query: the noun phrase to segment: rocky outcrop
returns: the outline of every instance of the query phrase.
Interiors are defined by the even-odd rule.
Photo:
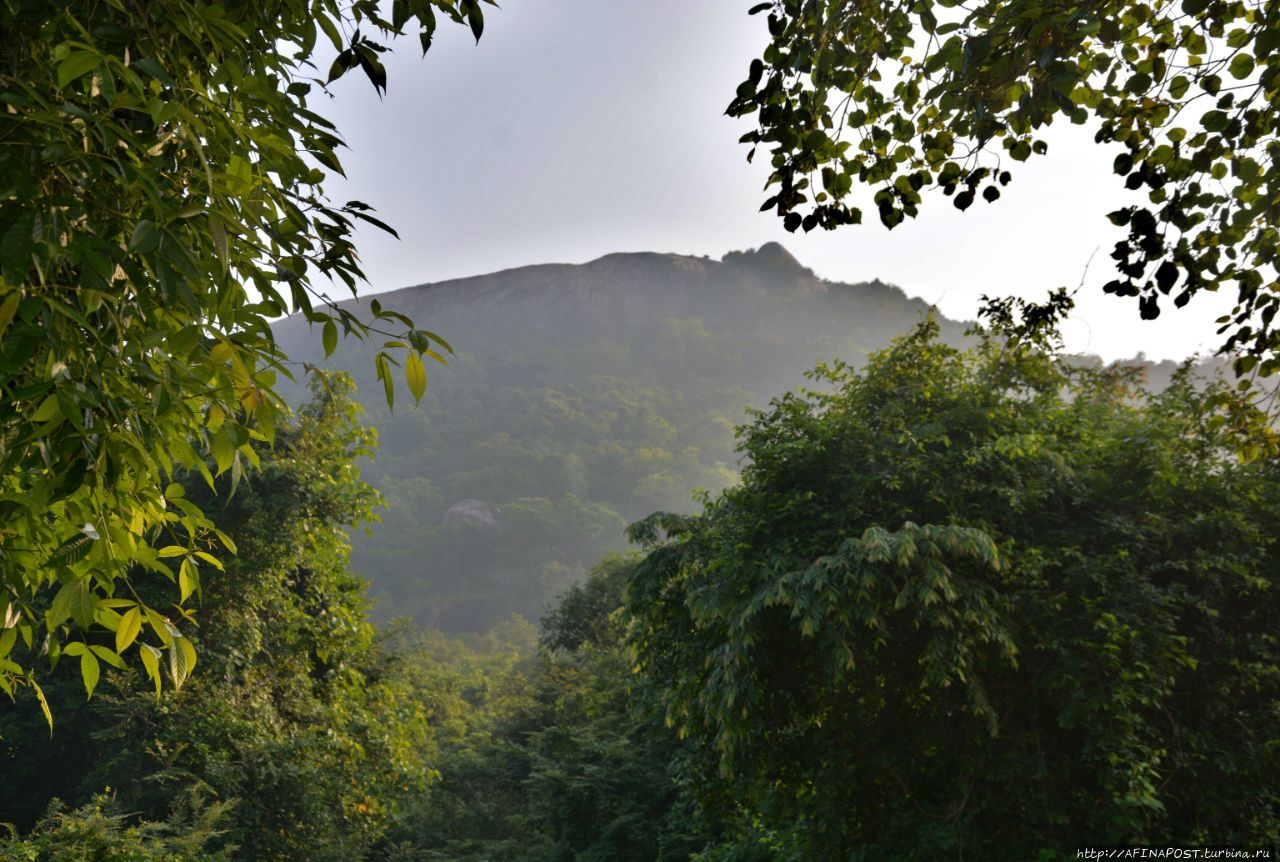
[[[497,505],[483,501],[471,499],[466,499],[451,505],[446,511],[443,517],[443,523],[448,524],[468,523],[490,528],[496,528],[500,526],[500,519],[501,509]]]

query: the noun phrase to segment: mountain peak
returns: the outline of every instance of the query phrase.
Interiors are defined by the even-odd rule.
[[[770,241],[760,246],[754,253],[757,259],[771,263],[785,264],[803,269],[795,257],[780,243],[775,241]]]
[[[777,273],[782,272],[790,272],[802,275],[812,276],[811,270],[804,266],[781,244],[775,241],[770,241],[753,250],[728,252],[722,259],[723,263],[743,265],[756,269]]]

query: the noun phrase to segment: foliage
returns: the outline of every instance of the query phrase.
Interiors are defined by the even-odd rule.
[[[165,822],[129,824],[114,798],[101,794],[84,806],[72,812],[65,812],[54,808],[36,826],[29,836],[0,838],[0,860],[7,862],[139,862],[158,860],[165,862],[222,862],[231,858],[227,852],[209,850],[208,844],[217,834],[217,823],[226,811],[225,806],[215,805],[199,808],[186,819],[179,813]]]
[[[543,620],[540,652],[531,660],[512,665],[476,705],[480,720],[442,752],[440,781],[407,807],[391,829],[382,858],[408,860],[506,860],[510,862],[684,862],[704,843],[672,774],[672,760],[678,756],[678,745],[653,712],[643,709],[644,695],[634,689],[628,654],[620,643],[621,588],[634,560],[616,557],[600,563],[585,582],[568,590],[555,610]]]
[[[638,667],[661,690],[668,721],[702,753],[700,796],[740,801],[759,839],[796,859],[1029,859],[1090,843],[1266,843],[1279,828],[1280,648],[1273,626],[1280,600],[1274,526],[1279,502],[1276,460],[1238,461],[1236,436],[1222,405],[1238,397],[1220,383],[1193,386],[1186,373],[1159,396],[1138,391],[1129,372],[1063,364],[1028,343],[988,339],[966,354],[941,344],[929,324],[874,357],[860,373],[841,363],[817,369],[819,388],[778,398],[742,432],[743,481],[692,518],[658,514],[632,528],[653,547],[630,580],[628,603]]]
[[[522,624],[500,626],[483,636],[469,635],[464,641],[435,632],[423,636],[416,647],[404,653],[408,672],[422,691],[431,691],[433,718],[439,728],[439,749],[433,762],[438,779],[423,793],[405,800],[371,859],[409,862],[505,859],[544,847],[545,841],[529,824],[522,783],[528,772],[518,734],[503,733],[530,707],[529,664],[534,645],[528,642]]]
[[[430,779],[433,738],[429,689],[420,692],[379,642],[367,621],[363,582],[348,571],[346,528],[368,520],[378,496],[360,480],[354,461],[369,450],[373,434],[359,426],[348,380],[334,376],[315,383],[315,399],[279,430],[274,448],[260,447],[261,467],[232,497],[210,495],[195,502],[211,511],[240,548],[224,572],[200,585],[201,627],[190,635],[200,650],[202,671],[180,690],[158,698],[136,689],[137,676],[127,669],[109,673],[94,700],[85,703],[79,681],[62,666],[45,687],[61,719],[52,741],[33,711],[11,709],[0,717],[0,753],[8,779],[0,789],[0,812],[27,829],[52,797],[86,805],[103,786],[113,787],[122,809],[151,821],[163,821],[181,790],[196,781],[224,802],[235,800],[213,845],[252,848],[252,858],[262,860],[346,860],[356,858],[377,839],[402,795],[420,790]]]
[[[939,189],[964,211],[980,197],[994,203],[1013,176],[1008,165],[1048,152],[1043,129],[1056,119],[1097,124],[1096,142],[1116,145],[1114,168],[1128,189],[1147,198],[1108,215],[1130,232],[1114,249],[1118,276],[1104,290],[1137,298],[1143,319],[1158,317],[1162,296],[1182,308],[1196,293],[1233,286],[1240,300],[1223,325],[1224,351],[1236,351],[1236,372],[1269,375],[1280,369],[1280,332],[1272,326],[1280,301],[1276,272],[1277,224],[1274,196],[1280,79],[1280,21],[1270,0],[1113,0],[1059,4],[1045,0],[923,0],[911,3],[844,0],[776,0],[753,5],[752,13],[767,11],[771,43],[752,65],[727,112],[736,116],[758,115],[759,127],[741,140],[771,149],[771,192],[763,208],[774,208],[789,230],[837,227],[863,219],[852,193],[856,184],[868,185],[881,222],[891,228],[918,214],[927,190]]]
[[[314,305],[327,278],[354,289],[361,276],[351,234],[359,220],[385,228],[360,201],[337,206],[324,196],[325,171],[341,172],[338,131],[310,107],[310,93],[357,67],[380,89],[387,87],[380,40],[417,28],[425,51],[441,16],[468,25],[478,39],[484,22],[479,0],[394,0],[388,21],[377,0],[266,0],[258,2],[136,4],[119,0],[5,0],[0,47],[0,420],[0,690],[24,683],[41,692],[32,667],[40,656],[76,658],[91,694],[104,666],[121,667],[130,648],[156,686],[164,663],[179,687],[195,661],[187,601],[229,541],[189,499],[177,477],[230,473],[233,486],[257,459],[255,441],[270,440],[284,410],[274,386],[290,370],[270,331],[269,320],[294,309],[322,327],[325,350],[332,352],[341,330],[362,337],[389,334],[374,362],[391,401],[392,352],[402,353],[409,389],[420,399],[426,381],[421,356],[438,357],[444,342],[373,302],[371,323],[344,309]],[[145,604],[134,587],[162,578],[174,585]],[[329,41],[338,55],[326,77],[313,66]],[[29,653],[13,651],[19,636]]]

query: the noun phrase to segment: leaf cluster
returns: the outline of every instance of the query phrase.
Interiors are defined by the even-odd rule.
[[[390,403],[397,354],[416,400],[425,390],[424,355],[440,360],[448,344],[401,315],[371,303],[371,320],[327,303],[326,283],[356,288],[362,276],[352,237],[360,222],[388,230],[363,202],[333,203],[324,194],[326,172],[341,172],[339,132],[310,103],[340,74],[358,66],[380,90],[387,85],[376,54],[412,23],[427,48],[440,17],[482,30],[479,0],[395,0],[389,21],[374,0],[146,4],[7,0],[0,9],[0,435],[0,688],[11,695],[20,683],[39,693],[36,662],[56,662],[65,648],[81,662],[86,688],[92,693],[102,664],[119,665],[129,649],[159,688],[164,664],[171,684],[179,687],[194,667],[188,600],[232,545],[189,498],[179,474],[206,481],[228,472],[232,489],[258,460],[256,444],[271,440],[286,410],[274,387],[295,372],[271,335],[270,320],[292,311],[321,326],[327,352],[340,334],[387,339],[376,357]],[[322,78],[313,67],[324,39],[356,62]],[[133,580],[169,580],[174,588],[153,604],[140,601]]]
[[[1143,201],[1110,213],[1111,222],[1129,229],[1112,254],[1118,274],[1104,290],[1137,299],[1143,319],[1158,317],[1165,297],[1181,308],[1198,293],[1232,287],[1239,299],[1232,313],[1219,320],[1223,351],[1235,354],[1237,373],[1268,376],[1280,369],[1280,336],[1273,325],[1280,301],[1277,285],[1276,139],[1280,126],[1280,16],[1271,0],[1109,0],[1079,4],[1026,0],[880,2],[783,0],[756,4],[751,13],[767,12],[771,41],[739,87],[728,114],[757,117],[758,127],[741,140],[771,151],[770,194],[761,209],[774,209],[789,230],[831,229],[861,221],[864,207],[853,190],[864,185],[882,223],[891,228],[918,214],[927,193],[938,190],[964,211],[980,198],[993,204],[1012,178],[1016,164],[1048,152],[1045,130],[1055,119],[1096,126],[1096,142],[1115,146],[1114,171]]]

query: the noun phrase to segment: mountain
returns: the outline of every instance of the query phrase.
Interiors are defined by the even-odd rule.
[[[655,253],[612,254],[582,265],[539,265],[383,293],[379,301],[449,340],[457,354],[448,367],[431,366],[427,396],[419,410],[399,403],[390,413],[372,376],[372,350],[350,339],[324,362],[318,334],[297,316],[277,324],[277,339],[291,358],[355,374],[370,423],[379,429],[380,454],[363,472],[386,496],[388,508],[370,536],[354,535],[353,563],[371,582],[382,616],[410,615],[421,625],[453,631],[480,630],[513,613],[537,618],[546,604],[610,550],[625,549],[624,525],[657,509],[692,511],[694,489],[714,493],[736,478],[733,427],[746,419],[745,411],[805,382],[803,373],[818,362],[839,358],[855,365],[926,315],[927,305],[880,281],[846,285],[820,279],[774,242],[753,251],[732,252],[720,260]],[[945,339],[960,342],[966,325],[939,318]]]

